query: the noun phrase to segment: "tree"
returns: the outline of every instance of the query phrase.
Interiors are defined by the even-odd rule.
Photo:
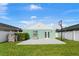
[[[61,29],[60,31],[61,33],[61,41],[62,39],[62,20],[60,20],[59,23],[58,23]]]

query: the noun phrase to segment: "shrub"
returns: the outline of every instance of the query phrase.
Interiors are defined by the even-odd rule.
[[[17,35],[17,39],[20,41],[26,40],[30,38],[28,33],[14,33]]]
[[[30,39],[30,37],[28,33],[25,33],[25,39]]]

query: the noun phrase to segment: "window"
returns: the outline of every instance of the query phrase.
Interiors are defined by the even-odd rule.
[[[34,36],[37,36],[38,35],[38,31],[36,30],[34,30],[33,33]]]
[[[50,38],[50,32],[48,32],[48,38]]]
[[[45,32],[45,38],[47,38],[47,32]]]

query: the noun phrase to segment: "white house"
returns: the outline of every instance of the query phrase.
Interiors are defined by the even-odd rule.
[[[55,31],[53,27],[50,27],[42,23],[36,23],[38,24],[33,24],[35,25],[30,26],[27,28],[26,28],[24,32],[29,33],[31,39],[47,39],[51,38],[51,39],[55,38]]]
[[[73,25],[62,29],[62,37],[66,39],[71,40],[79,41],[79,24],[75,24],[77,25]],[[57,30],[58,34],[58,37],[61,37],[61,30]]]
[[[16,27],[6,24],[0,23],[0,42],[3,42],[8,41],[8,34],[16,32],[20,31],[19,32],[23,31],[20,29],[21,28]],[[10,31],[11,31],[11,32],[10,33]]]

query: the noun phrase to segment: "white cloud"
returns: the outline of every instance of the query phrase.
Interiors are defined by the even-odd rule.
[[[44,17],[44,19],[48,19],[52,17],[51,16],[48,16]]]
[[[66,22],[72,22],[79,21],[79,19],[66,19],[62,21]]]
[[[55,24],[51,23],[49,24],[47,25],[51,27]]]
[[[42,10],[44,8],[40,6],[35,4],[32,4],[28,6],[27,9],[32,10]],[[26,8],[26,7],[25,6],[25,8]]]
[[[32,16],[29,18],[34,19],[38,18],[36,17],[38,16]]]
[[[53,28],[54,30],[58,28],[59,29],[60,28],[59,25],[58,25],[55,23],[51,23],[47,24],[43,22],[38,21],[38,22],[33,20],[27,21],[23,20],[25,21],[20,21],[21,25],[22,23],[21,28],[25,29],[25,28],[33,25],[39,23],[43,23],[48,26]]]
[[[8,3],[0,3],[0,5],[8,5]]]
[[[35,23],[33,20],[29,21],[27,21],[23,20],[25,21],[21,21],[19,22],[27,25],[30,25]]]
[[[6,14],[8,9],[7,5],[9,4],[7,3],[0,3],[0,15]]]
[[[63,28],[68,27],[75,24],[76,23],[71,24],[73,23],[64,23],[63,26]]]
[[[31,6],[30,4],[30,10],[41,10],[43,8],[40,6],[32,4]]]
[[[73,10],[68,10],[63,13],[64,15],[67,14],[75,12],[78,12],[79,14],[79,9],[71,9]]]
[[[35,21],[31,20],[30,21],[22,20],[21,22],[20,20],[21,26],[20,27],[24,29],[27,27],[31,26],[36,23]]]
[[[9,20],[9,19],[10,18],[5,15],[9,12],[7,12],[8,8],[8,6],[7,8],[8,3],[0,3],[0,19]]]
[[[40,18],[36,16],[32,16],[28,18],[31,20],[26,21],[28,20],[23,20],[19,22],[22,24],[23,24],[21,28],[25,28],[33,25],[39,23],[43,23],[50,27],[52,27],[54,29],[59,28],[58,22],[57,24],[56,22],[58,21],[54,22],[53,21],[51,16],[42,17]],[[48,20],[51,19],[50,21]],[[35,20],[34,21],[34,19],[35,19]]]
[[[32,16],[28,18],[31,20],[23,20],[19,22],[24,25],[21,26],[23,27],[22,28],[28,27],[36,23],[37,20],[34,20],[38,17],[36,16]]]
[[[6,16],[0,16],[0,20],[1,19],[9,20],[10,18]]]
[[[46,25],[53,28],[53,30],[60,29],[60,26],[56,23],[50,23]]]

